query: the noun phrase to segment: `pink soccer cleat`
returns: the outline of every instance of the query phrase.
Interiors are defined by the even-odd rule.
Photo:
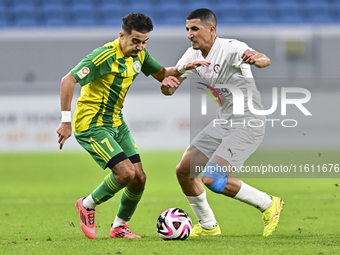
[[[79,215],[80,221],[80,225],[82,230],[88,238],[93,239],[94,239],[96,235],[95,218],[95,212],[96,212],[93,208],[92,210],[88,210],[83,206],[82,202],[85,197],[83,198],[78,199],[75,205],[77,208]]]
[[[110,233],[110,237],[113,238],[141,238],[140,236],[136,235],[132,232],[129,229],[128,225],[126,224],[123,226],[122,226],[114,228],[111,227]]]

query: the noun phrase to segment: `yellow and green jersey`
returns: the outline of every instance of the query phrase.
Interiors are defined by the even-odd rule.
[[[123,103],[127,92],[130,86],[139,73],[142,72],[147,76],[160,71],[162,67],[155,59],[151,57],[146,49],[140,52],[137,57],[124,57],[123,52],[121,51],[119,38],[114,41],[106,44],[96,49],[82,60],[79,64],[70,71],[82,87],[81,91],[81,95],[77,102],[77,108],[74,115],[73,122],[73,132],[79,132],[84,131],[97,126],[101,126],[114,127],[119,126],[123,123],[122,114]]]

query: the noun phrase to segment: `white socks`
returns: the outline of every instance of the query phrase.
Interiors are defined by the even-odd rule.
[[[97,205],[94,201],[91,194],[90,195],[86,197],[83,201],[83,206],[87,209],[95,209]],[[123,226],[128,222],[122,219],[117,216],[116,217],[113,223],[112,228],[119,227],[119,226]]]
[[[83,206],[87,209],[95,209],[97,205],[94,201],[91,194],[90,195],[86,197],[83,201]],[[123,226],[128,222],[122,219],[117,216],[116,217],[113,223],[112,228],[119,227],[119,226]]]
[[[86,197],[83,201],[83,206],[87,209],[95,209],[97,205],[94,201],[91,194],[90,195]]]
[[[186,196],[187,199],[198,221],[200,225],[201,226],[206,229],[211,229],[215,227],[216,227],[217,223],[212,210],[209,205],[206,198],[206,191],[204,191],[201,195],[197,196]]]
[[[129,221],[126,221],[122,219],[117,216],[116,216],[112,226],[112,228],[121,227],[119,226],[123,226]]]
[[[262,212],[266,209],[270,207],[272,203],[272,198],[267,194],[256,189],[241,181],[242,182],[241,187],[239,191],[234,198],[238,200],[253,206],[257,208]]]

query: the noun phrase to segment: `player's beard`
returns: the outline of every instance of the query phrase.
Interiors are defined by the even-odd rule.
[[[141,51],[134,51],[129,55],[132,57],[137,57],[138,55]]]

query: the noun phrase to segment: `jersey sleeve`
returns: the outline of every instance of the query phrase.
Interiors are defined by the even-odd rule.
[[[149,75],[157,72],[161,70],[163,66],[156,61],[149,53],[147,49],[144,49],[145,54],[144,61],[142,65],[142,69],[141,70],[144,74],[145,76],[149,76]]]
[[[190,62],[194,61],[191,50],[191,48],[188,48],[186,52],[185,52],[181,58],[177,63],[176,65],[177,67],[183,64],[186,64]],[[196,69],[191,69],[193,70],[188,70],[180,76],[183,78],[186,78],[191,75],[193,74],[197,74],[197,73]]]
[[[233,67],[240,67],[243,61],[241,57],[242,57],[243,53],[248,49],[251,51],[253,51],[253,49],[249,47],[246,43],[235,40],[232,43],[234,47],[235,55],[234,53],[234,58],[232,59],[232,63],[231,63]]]
[[[83,86],[89,83],[106,74],[111,72],[111,65],[113,61],[112,57],[115,53],[114,49],[103,47],[101,47],[96,49],[88,55],[75,66],[71,71],[72,74],[76,79],[81,86]]]

